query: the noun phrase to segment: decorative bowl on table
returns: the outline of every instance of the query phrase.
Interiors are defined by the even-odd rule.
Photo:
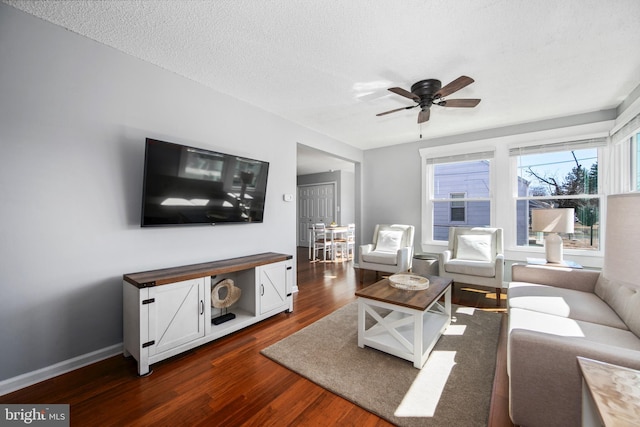
[[[391,286],[399,289],[408,290],[423,290],[429,288],[429,281],[427,278],[413,274],[405,273],[396,273],[398,274],[391,275],[388,279]]]

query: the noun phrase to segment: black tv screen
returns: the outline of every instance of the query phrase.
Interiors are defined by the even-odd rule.
[[[267,162],[147,138],[146,142],[143,187],[142,226],[159,226],[262,222],[263,218],[267,179],[269,166]]]

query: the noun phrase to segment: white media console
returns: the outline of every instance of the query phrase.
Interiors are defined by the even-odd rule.
[[[293,311],[293,265],[292,256],[278,253],[265,253],[249,256],[191,265],[123,275],[124,356],[134,356],[138,364],[138,374],[143,375],[150,373],[150,365],[226,335],[284,311]],[[240,299],[227,310],[235,317],[218,325],[211,321],[224,313],[211,306],[211,289],[223,279],[232,279],[235,286],[243,290]]]

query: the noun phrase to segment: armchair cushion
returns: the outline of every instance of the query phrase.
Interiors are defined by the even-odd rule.
[[[364,252],[361,256],[362,260],[366,262],[379,264],[392,265],[396,265],[398,257],[397,251],[391,252],[375,250],[365,254]]]
[[[445,271],[449,273],[454,273],[474,276],[489,277],[496,277],[496,266],[494,261],[477,261],[462,259],[452,259],[445,264]]]
[[[478,261],[492,261],[492,252],[491,243],[492,239],[490,235],[484,234],[486,235],[477,234],[479,235],[468,234],[470,235],[458,235],[456,258],[460,259]]]

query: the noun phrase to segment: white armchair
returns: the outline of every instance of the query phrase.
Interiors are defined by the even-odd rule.
[[[501,228],[465,227],[449,227],[448,249],[439,255],[439,276],[449,278],[456,282],[482,287],[492,288],[496,290],[496,303],[500,306],[501,291],[504,286],[504,267],[503,234]]]
[[[373,237],[373,243],[359,246],[359,257],[360,283],[363,283],[364,275],[364,270],[372,270],[378,272],[386,272],[390,273],[405,272],[411,270],[413,255],[413,245],[415,228],[410,225],[403,225],[395,224],[391,225],[379,224],[375,226]]]

